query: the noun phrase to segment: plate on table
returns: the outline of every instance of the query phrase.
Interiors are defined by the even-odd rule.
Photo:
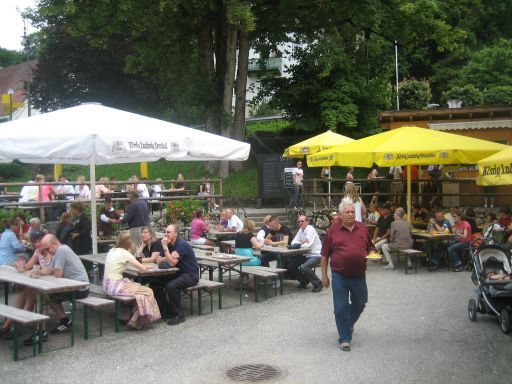
[[[372,253],[370,253],[365,257],[369,260],[381,260],[382,258],[382,256],[378,253],[370,252]]]

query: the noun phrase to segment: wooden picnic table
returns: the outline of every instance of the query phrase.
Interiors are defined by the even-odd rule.
[[[8,194],[4,194],[0,195],[0,202],[1,200],[10,201],[18,201],[21,196],[22,195],[17,194],[13,194],[7,193]]]
[[[266,245],[262,246],[259,251],[263,251],[275,254],[277,257],[277,268],[284,268],[282,258],[284,257],[288,257],[297,255],[301,255],[306,253],[310,250],[307,248],[289,249],[285,247],[277,246],[277,247]]]
[[[416,239],[423,239],[427,241],[427,243],[433,244],[434,243],[440,241],[448,240],[456,237],[456,235],[452,233],[439,232],[433,233],[426,230],[421,230],[412,228],[411,233],[412,237]],[[432,250],[431,246],[427,245],[425,248],[429,262],[428,265],[429,270],[431,270]]]
[[[240,305],[242,305],[243,295],[242,282],[242,264],[251,260],[251,257],[226,254],[220,253],[216,254],[212,252],[199,250],[195,250],[196,259],[199,261],[206,261],[217,265],[218,273],[218,281],[222,283],[223,281],[223,275],[225,272],[234,271],[240,273],[239,285],[240,283]],[[213,271],[215,267],[211,266],[207,266],[209,273],[209,279],[213,281]],[[219,309],[222,309],[222,288],[219,288]],[[239,269],[235,270],[238,265]]]
[[[0,265],[0,281],[4,283],[4,303],[8,306],[9,283],[17,284],[36,289],[40,294],[39,307],[39,311],[42,315],[44,306],[44,296],[52,293],[73,292],[85,289],[89,287],[89,283],[63,278],[57,278],[53,276],[42,276],[35,278],[30,277],[30,271],[19,273],[14,267],[6,265]],[[71,346],[75,345],[74,344],[75,323],[76,311],[74,300],[71,300],[72,306],[71,317]],[[42,343],[40,343],[38,349],[40,354],[42,351]]]
[[[212,236],[218,241],[220,241],[220,239],[227,237],[233,237],[238,232],[234,231],[221,231],[215,228],[211,228],[208,232],[208,234]]]
[[[146,271],[142,271],[138,269],[134,266],[130,264],[128,264],[125,274],[135,277],[139,276],[142,277],[155,277],[172,275],[176,274],[179,270],[179,268],[172,267],[167,269],[159,269],[158,264],[152,263],[143,263],[151,267]],[[101,265],[105,265],[107,253],[101,253],[97,254],[79,255],[79,258],[84,261],[87,261]]]

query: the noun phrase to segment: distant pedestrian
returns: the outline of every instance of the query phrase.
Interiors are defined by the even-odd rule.
[[[300,206],[299,202],[300,196],[302,191],[303,183],[304,172],[302,168],[302,161],[298,161],[297,164],[296,168],[294,168],[292,172],[293,184],[293,194],[292,203],[291,205],[296,209]]]
[[[139,199],[139,193],[133,189],[129,194],[130,203],[127,214],[122,218],[122,222],[128,225],[136,248],[137,250],[141,244],[141,231],[142,227],[147,225],[149,218],[149,211],[147,202]]]
[[[329,288],[330,282],[327,272],[327,267],[329,259],[332,273],[332,285],[334,309],[336,324],[339,336],[338,341],[340,349],[344,351],[350,351],[354,324],[356,323],[363,311],[368,298],[368,294],[365,276],[366,266],[366,256],[375,249],[365,225],[355,221],[355,210],[353,205],[346,202],[341,202],[339,214],[341,222],[333,222],[327,232],[322,246],[321,259],[322,283],[325,288]]]

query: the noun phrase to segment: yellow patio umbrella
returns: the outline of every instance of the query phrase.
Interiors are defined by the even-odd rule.
[[[501,185],[508,185],[512,184],[512,147],[507,147],[507,148],[493,155],[483,159],[478,162],[479,172],[477,179],[477,184],[486,186]]]
[[[459,135],[417,127],[402,127],[374,135],[311,155],[307,156],[307,165],[313,167],[338,165],[342,166],[371,167],[374,162],[380,166],[399,166],[441,164],[475,164],[482,159],[506,148],[506,145]],[[409,217],[411,201],[410,178],[411,172],[408,168],[407,193],[407,205]]]
[[[62,164],[58,163],[54,164],[54,181],[58,181],[58,179],[62,173]]]
[[[302,158],[306,155],[313,154],[323,150],[350,142],[355,140],[350,138],[333,132],[329,130],[325,132],[293,145],[285,149],[283,157]]]
[[[298,158],[302,158],[306,155],[313,154],[323,150],[354,141],[353,139],[333,132],[329,130],[325,132],[286,148],[282,157]],[[331,191],[331,183],[329,180],[328,185],[328,191],[329,195],[328,200],[330,207],[331,197],[330,195]]]
[[[144,177],[149,178],[149,171],[148,162],[141,162],[140,165],[140,169],[141,177]]]

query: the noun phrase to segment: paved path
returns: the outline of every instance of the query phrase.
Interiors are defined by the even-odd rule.
[[[502,334],[497,321],[489,316],[480,316],[475,324],[469,321],[466,313],[467,302],[474,289],[468,273],[439,272],[429,273],[422,269],[418,275],[406,275],[401,271],[384,271],[379,267],[370,265],[368,275],[369,303],[356,327],[351,353],[341,352],[337,346],[330,288],[316,295],[306,292],[294,293],[256,304],[250,299],[241,307],[234,307],[201,317],[189,317],[185,323],[175,327],[159,324],[148,330],[115,334],[109,329],[103,337],[84,342],[81,338],[74,348],[50,353],[18,363],[12,362],[4,345],[0,349],[0,376],[3,383],[113,383],[229,383],[224,374],[227,368],[244,363],[270,363],[286,370],[287,374],[278,383],[509,383],[512,371],[512,338]]]

